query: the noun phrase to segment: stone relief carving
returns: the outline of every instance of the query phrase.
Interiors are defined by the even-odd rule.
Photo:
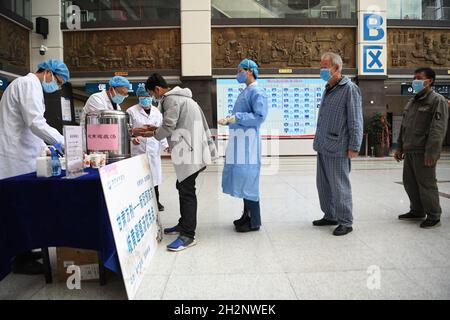
[[[427,66],[438,68],[446,68],[450,67],[450,31],[436,30],[416,30],[392,29],[388,31],[389,67],[396,68]]]
[[[321,28],[262,28],[216,28],[212,30],[212,38],[213,64],[214,68],[235,68],[242,59],[247,58],[254,60],[263,68],[284,68],[288,67],[299,68],[319,67],[321,55],[329,50],[342,55],[345,67],[353,69],[356,65],[355,40],[356,36],[356,30],[352,28],[335,28],[331,29]]]
[[[23,71],[24,73],[29,72],[30,66],[30,59],[29,48],[30,44],[29,39],[29,31],[28,30],[17,25],[2,17],[0,17],[0,63],[6,66],[11,66]]]
[[[125,30],[70,32],[64,32],[65,59],[71,71],[83,71],[87,72],[104,71],[143,71],[143,69],[181,69],[180,29],[169,29],[153,30],[143,29],[141,30]]]

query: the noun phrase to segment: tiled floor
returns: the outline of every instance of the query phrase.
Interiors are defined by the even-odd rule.
[[[198,245],[180,253],[169,253],[164,248],[174,236],[165,236],[138,292],[137,299],[450,299],[450,160],[447,156],[438,165],[438,176],[443,212],[442,227],[432,230],[421,230],[416,222],[404,222],[397,220],[397,215],[408,211],[408,200],[401,183],[401,166],[390,159],[371,161],[360,159],[353,162],[352,178],[354,206],[354,232],[345,237],[338,238],[331,235],[332,227],[313,228],[310,221],[322,217],[315,185],[315,157],[280,159],[278,173],[261,176],[261,198],[263,226],[259,232],[248,234],[234,233],[231,221],[241,215],[241,199],[235,199],[221,193],[221,165],[212,166],[198,178]],[[120,277],[112,277],[107,286],[101,287],[96,283],[83,283],[81,290],[68,290],[63,282],[45,286],[42,278],[11,275],[0,283],[0,299],[127,299]],[[178,203],[174,172],[170,163],[164,160],[164,182],[161,188],[161,198],[167,210],[161,214],[164,227],[176,224],[178,217]],[[374,287],[370,267],[380,271],[379,286]]]

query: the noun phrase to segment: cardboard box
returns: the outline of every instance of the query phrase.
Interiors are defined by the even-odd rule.
[[[59,247],[56,249],[57,265],[57,277],[58,281],[62,282],[66,282],[69,276],[73,275],[73,272],[67,274],[67,268],[72,265],[80,267],[81,277],[81,281],[94,281],[99,279],[99,261],[98,252],[96,251],[80,249],[63,247]]]

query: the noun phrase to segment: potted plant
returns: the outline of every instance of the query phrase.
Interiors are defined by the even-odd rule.
[[[390,146],[390,126],[386,119],[385,115],[381,113],[375,113],[371,119],[366,130],[370,137],[371,144],[374,148],[375,153],[375,157],[383,157],[389,154]]]

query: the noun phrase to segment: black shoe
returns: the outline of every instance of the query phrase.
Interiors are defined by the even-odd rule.
[[[347,234],[353,231],[353,229],[352,227],[348,227],[341,225],[340,225],[334,230],[333,235],[338,236],[342,236]]]
[[[236,232],[243,233],[255,231],[257,231],[261,228],[260,227],[252,228],[250,222],[249,220],[249,222],[241,225],[237,225],[235,228]]]
[[[420,226],[420,227],[425,229],[429,229],[441,226],[440,220],[433,220],[427,219],[421,223]]]
[[[338,225],[338,222],[336,221],[332,221],[325,218],[321,218],[323,219],[313,221],[313,225],[316,226],[331,226]]]
[[[249,212],[248,210],[244,210],[242,216],[238,220],[234,220],[233,223],[236,227],[242,225],[249,223],[250,223],[250,217]]]
[[[158,210],[161,212],[165,210],[165,207],[160,203],[158,203]]]
[[[401,220],[421,220],[425,218],[426,216],[425,214],[421,214],[416,212],[411,211],[405,214],[400,215],[397,217]]]
[[[16,261],[14,262],[12,267],[12,271],[14,274],[31,275],[37,275],[44,274],[44,265],[34,260],[29,260],[27,261]]]

